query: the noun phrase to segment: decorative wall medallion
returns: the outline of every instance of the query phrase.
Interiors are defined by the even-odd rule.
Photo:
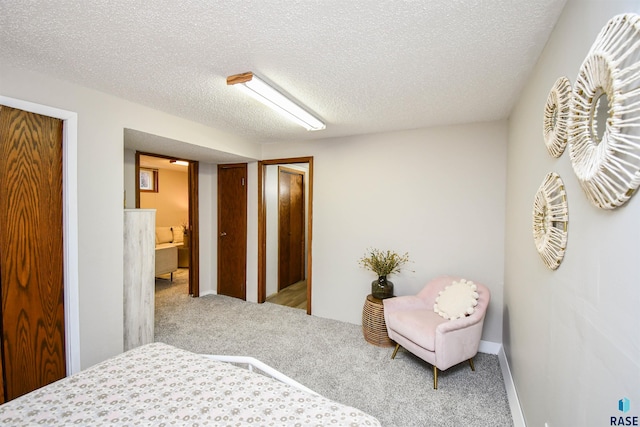
[[[555,83],[550,92],[546,100],[543,122],[543,133],[545,144],[550,155],[557,158],[561,156],[565,149],[567,142],[567,128],[570,109],[571,91],[571,85],[569,81],[566,77],[560,77]]]
[[[568,208],[564,183],[558,174],[551,172],[546,177],[536,193],[533,206],[533,234],[536,247],[542,259],[547,267],[553,270],[557,269],[563,259],[567,242]]]
[[[613,17],[600,32],[583,63],[574,86],[570,112],[569,139],[569,152],[573,169],[590,201],[600,208],[613,209],[625,203],[640,185],[640,15],[626,14]]]

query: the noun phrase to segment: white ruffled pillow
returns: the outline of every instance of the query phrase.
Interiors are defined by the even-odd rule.
[[[439,292],[439,296],[435,299],[434,311],[446,319],[452,320],[465,317],[473,313],[478,302],[477,286],[471,281],[461,279],[459,282],[454,282],[450,285],[446,286],[444,290]]]

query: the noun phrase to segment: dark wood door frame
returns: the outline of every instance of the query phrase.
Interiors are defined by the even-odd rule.
[[[194,297],[199,297],[199,208],[199,197],[198,193],[199,185],[198,177],[199,169],[199,163],[196,161],[189,161],[188,172],[188,193],[189,223],[188,227],[189,243],[188,247],[189,255],[189,294]]]
[[[189,294],[195,297],[199,297],[199,221],[198,198],[198,177],[199,163],[195,161],[152,153],[136,151],[135,158],[135,207],[140,209],[140,155],[169,159],[183,160],[189,162],[188,171],[188,178],[189,232],[189,248]]]
[[[299,157],[297,158],[274,159],[259,161],[258,164],[258,303],[263,303],[266,299],[266,243],[267,239],[266,232],[266,212],[265,189],[266,166],[271,165],[282,165],[298,163],[306,163],[309,165],[308,176],[308,199],[306,213],[307,211],[307,239],[306,243],[307,255],[306,271],[307,289],[307,314],[311,315],[312,279],[312,229],[313,183],[313,157]]]

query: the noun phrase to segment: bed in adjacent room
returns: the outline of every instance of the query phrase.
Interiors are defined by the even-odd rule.
[[[291,425],[380,426],[379,421],[357,409],[332,401],[317,394],[276,372],[273,378],[237,365],[186,351],[161,343],[153,343],[131,350],[76,374],[29,393],[0,406],[0,425],[45,425],[50,426],[73,425],[91,426],[104,425],[114,426],[125,425],[247,425],[282,426]],[[262,365],[259,369],[265,371],[270,370]]]

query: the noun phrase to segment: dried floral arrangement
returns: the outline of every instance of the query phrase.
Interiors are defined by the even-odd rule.
[[[361,267],[372,271],[379,276],[387,276],[396,273],[400,273],[403,266],[410,261],[408,251],[401,255],[394,251],[388,250],[384,251],[373,248],[369,248],[364,255],[358,262]]]

